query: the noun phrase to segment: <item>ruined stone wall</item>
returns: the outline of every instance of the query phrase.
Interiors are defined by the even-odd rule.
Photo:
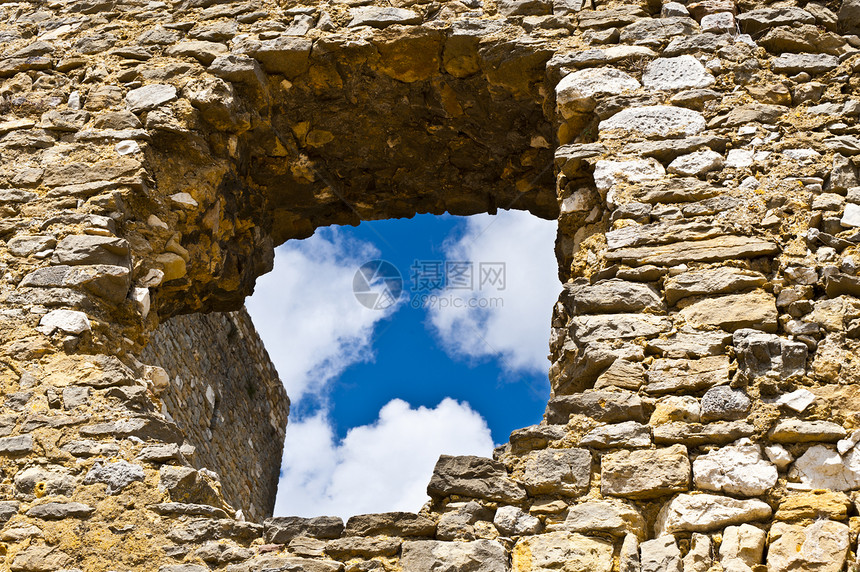
[[[272,513],[276,494],[289,406],[289,402],[282,384],[245,309],[235,312],[185,315],[175,317],[163,323],[155,330],[141,358],[146,363],[162,367],[170,378],[162,397],[163,411],[168,419],[177,423],[186,439],[196,450],[190,462],[198,469],[207,468],[219,474],[225,500],[234,508],[241,509],[249,520],[260,521]]]
[[[0,381],[5,402],[0,422],[0,554],[9,570],[318,571],[611,572],[793,570],[842,571],[856,568],[860,463],[857,450],[860,186],[858,160],[860,8],[856,2],[709,0],[688,3],[623,0],[499,0],[435,2],[281,2],[93,0],[0,3],[0,210],[0,264]],[[145,357],[160,324],[181,313],[238,310],[259,275],[270,269],[275,244],[308,236],[319,226],[426,213],[492,213],[513,207],[560,222],[556,251],[561,282],[550,341],[552,394],[542,423],[515,432],[493,459],[442,456],[427,489],[432,501],[415,513],[242,522],[227,499],[235,477],[195,468],[189,428],[170,420],[168,375]]]

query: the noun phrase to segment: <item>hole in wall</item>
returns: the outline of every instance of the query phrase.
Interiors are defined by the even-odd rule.
[[[410,219],[365,222],[358,226],[321,228],[309,240],[288,242],[276,251],[275,270],[259,279],[253,296],[245,303],[291,398],[292,404],[274,514],[280,516],[349,515],[396,510],[417,511],[427,499],[425,489],[439,453],[491,455],[493,446],[506,442],[511,430],[539,422],[549,395],[547,349],[552,308],[560,288],[553,248],[557,225],[524,212],[502,211],[498,214],[467,217],[420,215]],[[354,293],[356,272],[367,261],[386,260],[402,275],[402,293],[396,303],[375,309]],[[373,287],[385,286],[385,276],[377,276]]]

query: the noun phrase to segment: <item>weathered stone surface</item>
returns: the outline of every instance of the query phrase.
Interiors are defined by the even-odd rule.
[[[367,538],[357,537],[345,537],[329,541],[325,547],[325,552],[331,557],[340,560],[348,560],[354,558],[371,558],[379,556],[391,557],[397,554],[401,545],[401,539],[377,536]]]
[[[580,441],[581,446],[601,449],[621,447],[626,448],[637,448],[651,446],[651,435],[649,427],[635,421],[629,421],[622,423],[603,425],[588,432]]]
[[[556,99],[559,110],[564,118],[569,118],[578,113],[586,113],[592,111],[600,97],[618,95],[639,89],[641,85],[637,80],[622,71],[609,67],[603,68],[592,68],[575,71],[565,76],[556,86]]]
[[[647,349],[663,357],[676,359],[683,358],[698,358],[723,354],[727,345],[732,342],[732,334],[718,330],[704,331],[685,328],[665,339],[655,339],[647,341]]]
[[[847,433],[844,428],[835,423],[824,421],[804,421],[796,419],[785,419],[777,423],[771,430],[768,435],[771,440],[780,443],[792,443],[822,441],[827,442],[835,442],[845,437]]]
[[[457,457],[442,455],[437,462],[427,490],[430,497],[445,497],[453,494],[503,502],[519,503],[525,499],[526,493],[522,486],[508,477],[504,465],[490,459],[471,456],[461,456]]]
[[[712,549],[710,537],[704,534],[696,533],[692,533],[690,548],[683,560],[683,572],[708,572],[713,564]]]
[[[657,517],[655,528],[657,535],[679,532],[708,532],[720,529],[730,525],[752,522],[768,518],[772,513],[770,506],[762,501],[752,499],[744,500],[709,494],[681,494],[664,505]]]
[[[260,46],[253,55],[267,72],[281,74],[289,78],[293,78],[306,71],[309,66],[309,59],[312,46],[312,42],[308,39],[284,36],[261,42]]]
[[[751,407],[751,400],[743,391],[733,389],[727,386],[719,386],[709,389],[703,396],[701,402],[701,421],[706,422],[718,420],[736,420],[745,418]]]
[[[708,298],[692,304],[682,309],[680,313],[691,327],[716,326],[728,331],[733,331],[744,328],[753,328],[762,330],[766,332],[775,332],[777,327],[777,309],[773,295],[764,291],[759,290],[744,294],[732,294],[716,298]]]
[[[766,283],[766,279],[761,273],[752,271],[728,267],[722,267],[713,269],[687,272],[667,278],[664,285],[666,299],[671,305],[686,297],[697,296],[708,296],[731,293],[761,287]]]
[[[650,285],[631,282],[615,279],[611,279],[597,282],[593,285],[565,285],[565,290],[569,297],[573,312],[580,314],[589,314],[635,312],[644,310],[659,311],[664,309],[664,304],[658,292]]]
[[[652,158],[645,159],[631,159],[619,161],[609,160],[598,160],[595,165],[594,176],[595,186],[600,190],[610,190],[616,185],[624,183],[638,183],[662,179],[665,175],[665,168],[656,160]]]
[[[809,520],[825,518],[832,520],[847,520],[848,512],[852,504],[850,498],[844,492],[836,492],[828,490],[819,489],[808,492],[802,492],[794,493],[782,500],[775,515],[776,520],[788,521]]]
[[[667,169],[668,172],[676,175],[697,177],[724,166],[724,158],[721,154],[711,150],[703,150],[697,152],[684,155],[678,157],[671,162]]]
[[[640,544],[640,554],[641,568],[642,572],[682,572],[682,562],[681,553],[673,535],[664,535],[652,540],[645,541]]]
[[[266,543],[288,544],[293,538],[302,535],[322,539],[332,539],[340,537],[344,529],[344,524],[342,518],[321,516],[312,518],[294,517],[278,517],[267,519],[264,523]]]
[[[634,265],[652,264],[662,266],[672,266],[685,263],[696,262],[714,262],[732,259],[752,258],[772,255],[778,251],[778,247],[772,242],[755,238],[729,235],[707,240],[682,242],[662,246],[623,248],[606,253],[608,259]]]
[[[749,568],[761,564],[767,535],[765,531],[757,527],[747,524],[739,526],[727,527],[723,535],[723,539],[719,550],[721,566],[725,569],[731,569],[730,566],[740,564]]]
[[[493,524],[503,535],[511,537],[525,535],[537,534],[543,526],[539,519],[524,512],[520,508],[509,506],[505,506],[497,509],[493,520]]]
[[[44,572],[63,569],[73,564],[74,561],[70,555],[60,550],[55,546],[43,545],[45,546],[33,546],[16,554],[10,565],[11,572]]]
[[[821,54],[801,53],[803,54],[783,54],[779,57],[773,60],[773,70],[777,73],[795,74],[804,71],[819,74],[828,72],[836,68],[839,64],[839,59],[835,56],[825,54]]]
[[[736,351],[739,370],[751,379],[761,376],[774,376],[784,379],[803,374],[805,370],[808,350],[805,344],[755,330],[742,328],[735,331],[733,335],[733,341]]]
[[[662,244],[680,241],[705,239],[724,234],[721,229],[711,224],[698,221],[688,222],[669,221],[642,225],[629,225],[606,233],[607,246],[611,251],[632,246]]]
[[[842,457],[833,447],[814,445],[801,455],[795,462],[790,471],[790,476],[801,484],[811,489],[827,489],[837,491],[846,491],[860,488],[860,452],[853,448]]]
[[[642,79],[645,88],[659,90],[676,90],[708,87],[714,84],[715,79],[695,57],[688,55],[684,55],[671,58],[658,58],[648,64]]]
[[[5,455],[12,456],[26,454],[32,451],[34,446],[32,435],[22,435],[20,436],[8,437],[0,438],[0,455]]]
[[[670,329],[671,325],[670,321],[663,317],[645,314],[615,314],[611,315],[595,315],[577,316],[571,319],[570,324],[572,337],[578,341],[582,342],[655,336]]]
[[[85,313],[73,310],[52,310],[46,314],[40,319],[39,326],[39,331],[47,335],[49,335],[58,330],[67,334],[79,335],[91,329],[91,325],[89,319]]]
[[[128,264],[129,244],[123,239],[111,237],[84,235],[72,235],[61,240],[55,250],[51,261],[55,264],[75,265],[86,264],[123,266]]]
[[[88,518],[96,509],[83,503],[71,502],[64,503],[60,502],[50,502],[34,506],[25,512],[28,516],[45,520],[56,520],[68,518]]]
[[[643,365],[638,362],[633,362],[622,359],[616,359],[609,368],[602,373],[597,379],[594,385],[594,389],[604,389],[610,387],[614,387],[636,391],[645,383],[645,370]]]
[[[754,34],[772,27],[787,25],[792,25],[796,23],[800,23],[811,24],[815,23],[815,18],[808,12],[802,9],[794,7],[780,7],[776,8],[763,8],[749,11],[738,15],[737,20],[747,34]]]
[[[686,136],[696,135],[705,129],[705,119],[700,113],[688,109],[669,106],[645,106],[636,108],[628,108],[614,115],[610,118],[600,122],[599,129],[601,136],[615,136],[619,137],[638,136],[663,138],[681,135]]]
[[[578,534],[558,531],[545,534],[523,538],[514,546],[512,572],[547,572],[551,570],[562,570],[566,572],[608,572],[612,571],[613,553],[612,543],[604,540],[591,538]]]
[[[605,454],[601,459],[601,492],[605,495],[617,496],[634,499],[648,499],[688,490],[690,485],[690,463],[685,445],[674,445],[663,449],[632,451],[622,451]]]
[[[762,458],[760,445],[752,443],[747,439],[743,439],[731,446],[715,449],[704,455],[700,456],[693,461],[693,479],[697,488],[743,496],[759,496],[775,486],[778,476],[777,467]]]
[[[532,495],[547,494],[579,495],[587,491],[590,483],[592,459],[591,453],[584,449],[571,448],[573,449],[545,449],[531,453],[526,462],[524,477],[526,488]]]
[[[662,394],[680,391],[691,393],[729,382],[729,361],[727,356],[712,356],[695,360],[673,359],[658,359],[653,362],[647,373],[648,381],[644,391],[650,394]]]
[[[420,23],[421,19],[419,14],[411,10],[401,8],[369,6],[365,6],[351,9],[350,12],[352,19],[349,24],[350,27],[363,26],[369,26],[381,28],[394,24],[415,24]]]
[[[175,87],[171,85],[159,84],[152,84],[129,91],[126,97],[126,102],[130,111],[134,113],[138,113],[151,110],[159,106],[176,99],[177,91]]]
[[[105,483],[107,486],[107,493],[110,495],[117,494],[134,481],[143,481],[145,477],[143,467],[121,460],[116,462],[99,465],[94,466],[86,475],[83,481],[86,485],[98,483]]]
[[[421,537],[432,536],[435,531],[435,523],[426,517],[412,513],[401,512],[366,514],[353,516],[349,518],[343,531],[343,536],[369,536],[382,535],[402,537]]]
[[[847,525],[829,520],[820,520],[806,527],[779,522],[775,523],[770,529],[767,562],[769,571],[807,570],[818,572],[838,572],[843,569],[849,550],[849,529]]]
[[[444,542],[428,540],[404,542],[402,548],[401,565],[404,570],[437,570],[441,572],[452,572],[456,571],[471,572],[506,572],[510,570],[506,553],[503,546],[497,542],[488,540],[480,540],[472,542]]]
[[[700,421],[701,411],[699,400],[693,396],[685,395],[673,395],[659,399],[656,403],[653,411],[649,420],[649,424],[653,427],[666,423],[677,421],[697,422]]]
[[[640,398],[635,394],[628,392],[591,391],[578,394],[551,398],[547,406],[546,419],[549,424],[566,424],[571,414],[584,415],[605,423],[610,423],[628,421],[644,421],[644,414]]]
[[[629,534],[633,534],[640,538],[644,537],[645,520],[638,510],[631,505],[624,502],[612,499],[590,501],[571,506],[564,522],[561,526],[564,530],[589,534],[598,532],[607,533],[619,538]]]

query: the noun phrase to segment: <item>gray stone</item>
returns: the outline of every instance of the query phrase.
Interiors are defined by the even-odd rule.
[[[208,71],[218,77],[231,82],[244,83],[249,85],[262,87],[266,85],[266,78],[264,73],[258,62],[253,58],[241,55],[228,54],[216,57],[209,66]]]
[[[832,422],[824,421],[805,421],[797,419],[785,419],[778,422],[768,433],[770,439],[779,443],[801,443],[818,441],[823,442],[835,442],[846,437],[847,433],[842,426]]]
[[[444,542],[429,540],[409,541],[403,543],[400,564],[404,571],[431,570],[441,572],[508,572],[509,568],[507,555],[503,546],[497,542],[488,540],[480,540],[472,542]]]
[[[565,284],[565,293],[571,305],[571,310],[576,314],[589,314],[633,312],[647,310],[659,312],[665,309],[662,299],[656,289],[650,285],[614,279],[600,281],[592,285]]]
[[[559,110],[564,118],[568,119],[576,114],[591,112],[597,104],[597,100],[602,97],[618,95],[639,89],[641,85],[638,81],[629,75],[614,68],[607,67],[603,68],[589,68],[573,72],[564,77],[556,87],[556,99]]]
[[[607,252],[606,256],[607,260],[622,262],[626,264],[637,265],[651,264],[661,266],[674,266],[680,264],[694,262],[714,262],[735,259],[753,258],[772,255],[778,252],[778,246],[773,242],[752,237],[729,235],[711,239],[692,241],[682,241],[667,245],[625,248]]]
[[[107,494],[114,495],[120,492],[131,483],[137,481],[143,481],[145,477],[143,467],[121,460],[116,462],[103,464],[97,464],[88,472],[83,481],[83,484],[88,485],[99,483],[103,483],[107,485]]]
[[[89,319],[85,313],[78,311],[61,309],[50,311],[41,318],[38,329],[46,335],[51,335],[54,331],[59,330],[68,334],[79,335],[91,329]]]
[[[343,532],[343,536],[370,536],[381,535],[403,537],[418,537],[433,536],[435,529],[435,524],[431,519],[414,513],[402,512],[387,512],[389,513],[368,514],[356,515],[349,518]]]
[[[600,426],[588,432],[580,441],[581,446],[600,449],[609,448],[634,448],[649,447],[651,443],[651,435],[649,426],[633,421]]]
[[[814,24],[815,20],[814,16],[805,10],[795,7],[780,7],[776,8],[764,8],[742,13],[737,16],[737,20],[746,34],[756,34],[769,28],[780,26],[791,26],[797,24]]]
[[[537,534],[542,527],[541,520],[522,511],[520,508],[511,506],[504,506],[497,509],[493,521],[493,523],[499,531],[505,536],[511,537],[525,535]]]
[[[698,32],[698,25],[694,19],[687,17],[669,17],[665,18],[640,18],[622,30],[620,37],[621,43],[630,43],[645,44],[657,47],[677,36],[686,36]]]
[[[665,535],[657,538],[640,543],[640,550],[641,572],[683,572],[681,554],[673,535]]]
[[[745,418],[751,407],[751,399],[741,390],[737,390],[727,386],[719,386],[709,389],[703,396],[701,402],[701,421],[706,422],[720,420],[736,420]]]
[[[514,546],[512,560],[512,572],[546,572],[562,570],[566,572],[610,572],[613,568],[613,544],[605,540],[592,538],[574,533],[557,531],[540,535],[524,537]],[[436,570],[429,568],[415,568],[414,570]]]
[[[522,486],[508,477],[504,465],[494,460],[473,456],[455,456],[441,455],[435,466],[427,491],[431,497],[444,497],[452,495],[458,495],[502,502],[519,503],[526,499],[526,493]]]
[[[56,245],[56,240],[53,236],[47,235],[20,235],[14,237],[7,242],[7,246],[11,254],[23,257],[27,256],[51,249]]]
[[[448,541],[459,540],[475,540],[477,536],[474,524],[483,521],[488,524],[493,518],[493,511],[474,501],[463,503],[449,503],[446,508],[450,509],[456,508],[443,514],[438,521],[436,532],[436,539]]]
[[[752,424],[744,422],[720,422],[703,424],[696,423],[672,422],[657,426],[652,429],[654,442],[658,444],[668,444],[679,443],[689,446],[697,446],[707,444],[727,444],[740,438],[750,436],[755,433],[755,428]]]
[[[687,272],[667,278],[664,285],[666,300],[673,305],[683,298],[693,296],[708,296],[731,293],[763,286],[767,281],[763,274],[758,272],[728,267],[717,268]]]
[[[293,516],[277,517],[267,519],[264,523],[265,529],[265,538],[267,543],[286,544],[298,536],[307,536],[320,539],[332,539],[340,537],[344,529],[344,524],[342,518],[331,516],[324,516],[308,518]]]
[[[151,110],[177,98],[177,92],[174,86],[163,84],[152,84],[132,90],[126,95],[126,102],[130,111],[134,113],[139,113]]]
[[[380,536],[366,537],[347,537],[331,540],[325,545],[325,552],[331,557],[340,560],[348,560],[354,558],[393,557],[398,553],[401,545],[401,539]]]
[[[641,538],[644,534],[646,525],[644,518],[636,508],[622,501],[614,499],[603,499],[584,502],[570,507],[567,517],[561,526],[564,530],[589,534],[600,533],[606,533],[616,537],[622,537],[631,533]]]
[[[191,503],[181,503],[170,502],[166,503],[159,503],[150,507],[159,514],[164,515],[201,516],[219,519],[228,518],[227,513],[222,509],[211,506]]]
[[[63,503],[59,502],[50,502],[34,506],[25,512],[28,516],[45,520],[57,520],[67,518],[87,518],[96,510],[92,507],[85,504],[74,502]]]
[[[603,455],[601,461],[601,491],[604,495],[617,496],[633,499],[649,499],[677,492],[689,490],[690,484],[690,463],[685,445],[674,445],[663,449],[629,451],[624,450]]]
[[[778,476],[777,468],[771,463],[763,459],[760,445],[752,443],[747,439],[742,439],[733,445],[719,449],[715,449],[704,455],[699,456],[693,463],[694,484],[701,489],[743,496],[760,496],[775,486]]]
[[[37,545],[22,550],[16,554],[10,565],[11,572],[41,572],[58,571],[72,565],[74,561],[71,556],[60,550],[57,546]]]
[[[645,88],[659,90],[677,90],[695,88],[704,88],[709,87],[715,83],[715,79],[696,58],[690,55],[683,55],[671,58],[659,58],[652,61],[648,64],[642,79]]]
[[[600,422],[611,423],[627,421],[646,421],[640,398],[632,392],[588,391],[579,394],[552,397],[549,401],[546,414],[547,422],[551,424],[566,424],[569,420],[570,415],[584,415]]]
[[[592,457],[588,450],[572,448],[570,449],[544,449],[530,453],[526,461],[523,479],[527,490],[533,495],[548,494],[578,495],[585,493],[590,485]]]
[[[659,339],[649,340],[646,347],[650,351],[656,353],[666,358],[697,358],[725,354],[725,348],[732,342],[732,334],[720,330],[704,331],[699,331],[687,329],[683,329],[677,333],[665,339]]]
[[[680,156],[673,160],[667,168],[668,172],[676,175],[697,177],[705,174],[711,171],[719,169],[724,166],[724,159],[721,153],[707,149]]]
[[[34,446],[32,436],[28,435],[17,436],[0,438],[0,455],[13,456],[26,454],[32,452]]]
[[[282,74],[288,78],[292,78],[299,75],[307,70],[309,65],[309,58],[312,46],[312,42],[308,39],[285,36],[281,36],[275,39],[263,41],[258,49],[254,52],[254,57],[259,60],[263,68],[268,72]]]
[[[712,356],[694,360],[661,358],[653,361],[647,375],[648,382],[644,390],[650,394],[662,394],[680,391],[692,393],[718,385],[729,383],[729,360],[727,356]]]
[[[643,314],[615,314],[611,315],[595,315],[577,316],[571,319],[570,323],[571,337],[579,343],[584,343],[603,340],[626,339],[640,337],[652,337],[671,329],[671,322],[665,317]]]
[[[364,26],[370,26],[378,28],[383,28],[393,24],[421,24],[421,18],[419,14],[411,10],[401,8],[368,6],[349,9],[352,20],[347,24],[351,27]]]
[[[712,224],[699,221],[685,222],[670,221],[648,224],[627,226],[606,232],[607,248],[614,250],[634,246],[660,244],[690,240],[700,240],[720,236],[724,234],[722,230]]]
[[[63,406],[67,409],[74,409],[86,404],[88,402],[90,394],[90,389],[87,387],[75,386],[70,386],[63,388],[62,394]]]
[[[121,238],[89,235],[70,235],[60,241],[55,250],[51,263],[63,265],[103,265],[127,266],[129,262],[129,247],[128,242]]]
[[[860,30],[860,2],[857,0],[843,0],[839,9],[837,19],[838,28],[841,32],[851,34],[857,34]]]
[[[727,526],[745,523],[770,518],[773,509],[766,503],[755,499],[742,500],[711,494],[681,494],[664,505],[657,517],[655,532],[657,536],[679,532],[708,532],[721,529]]]
[[[20,502],[16,501],[0,501],[0,526],[3,526],[9,519],[17,514],[20,507]]]
[[[739,329],[734,332],[733,339],[737,357],[739,371],[751,380],[761,376],[775,376],[781,379],[785,379],[805,374],[808,349],[806,345],[800,342],[788,340],[772,334],[767,334],[753,329]]]
[[[500,13],[505,16],[540,16],[547,15],[553,12],[553,3],[548,0],[500,0],[498,7]]]
[[[706,124],[704,117],[698,112],[679,107],[655,105],[642,107],[624,109],[610,118],[600,122],[599,129],[601,136],[611,134],[620,138],[631,136],[638,136],[663,138],[681,135],[690,136],[705,130]]]
[[[839,58],[835,56],[824,54],[817,54],[803,53],[801,54],[783,54],[778,57],[773,59],[772,66],[774,72],[779,73],[793,74],[804,72],[816,74],[820,74],[828,72],[839,66]]]

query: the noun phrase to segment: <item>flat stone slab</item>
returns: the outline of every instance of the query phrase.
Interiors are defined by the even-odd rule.
[[[577,316],[571,319],[570,325],[572,337],[580,343],[585,343],[593,341],[655,336],[671,329],[671,322],[668,318],[645,314],[614,314],[610,315],[595,315]]]
[[[701,113],[684,108],[660,105],[624,109],[599,124],[599,130],[601,137],[606,136],[618,137],[635,136],[654,137],[663,138],[682,135],[687,136],[695,135],[705,130],[706,126],[705,120]]]
[[[715,83],[715,79],[696,58],[690,55],[682,55],[671,58],[658,58],[650,62],[647,67],[642,79],[645,89],[662,90],[676,90],[709,87]]]
[[[661,266],[673,266],[684,263],[695,262],[714,262],[732,259],[741,259],[775,255],[780,250],[774,242],[752,237],[729,235],[716,238],[696,241],[683,241],[661,246],[624,248],[607,252],[606,259],[633,265],[651,264]]]
[[[608,391],[590,391],[571,395],[553,397],[549,401],[546,414],[547,422],[551,424],[566,424],[569,420],[570,415],[576,414],[588,416],[598,421],[609,423],[632,421],[645,422],[645,417],[641,400],[636,394],[630,392]]]
[[[613,564],[613,544],[605,540],[592,538],[575,533],[558,531],[524,538],[518,541],[513,550],[512,563],[512,572],[547,572],[561,570],[568,572],[611,572]],[[432,570],[429,568],[421,568],[421,570]]]
[[[421,23],[421,18],[419,14],[411,10],[401,8],[389,7],[366,6],[350,9],[350,15],[353,19],[348,23],[348,27],[369,26],[379,28],[383,28],[393,24],[417,24]]]
[[[568,514],[563,524],[559,525],[565,530],[572,532],[579,532],[590,534],[597,532],[607,533],[619,538],[631,533],[641,538],[644,534],[645,526],[645,521],[641,513],[633,506],[623,501],[616,499],[604,499],[584,502],[570,507]]]
[[[697,446],[707,444],[727,444],[740,438],[750,436],[755,433],[755,427],[750,423],[735,421],[737,422],[694,423],[672,422],[657,426],[652,429],[655,443],[662,444],[680,443],[689,446]]]
[[[828,72],[839,66],[839,58],[835,56],[824,54],[814,54],[804,53],[802,54],[783,54],[773,60],[772,65],[773,71],[777,73],[795,74],[804,71],[810,73],[819,74]]]
[[[696,360],[659,358],[653,362],[647,374],[648,381],[645,387],[645,391],[650,394],[662,394],[678,392],[693,393],[721,384],[727,384],[729,380],[729,361],[728,356],[712,356]]]
[[[777,309],[773,295],[762,290],[744,294],[732,294],[714,298],[707,298],[682,309],[680,313],[690,326],[697,327],[715,326],[728,331],[733,331],[744,328],[750,328],[762,330],[766,332],[775,332],[777,328]]]
[[[686,272],[666,279],[664,285],[667,302],[674,304],[682,298],[694,296],[708,296],[731,293],[763,286],[768,281],[762,273],[747,270],[728,267]]]
[[[565,76],[556,87],[556,99],[558,108],[564,118],[568,119],[579,113],[587,113],[595,109],[598,97],[618,95],[639,89],[642,85],[631,76],[619,70],[609,67],[602,68],[591,68],[575,71]]]
[[[134,113],[138,113],[151,110],[177,98],[177,91],[174,86],[162,84],[152,84],[129,91],[126,97],[126,102],[130,111]]]
[[[797,419],[786,419],[778,422],[771,430],[768,435],[771,440],[780,443],[827,442],[835,442],[846,437],[847,433],[842,426],[832,422],[824,421],[805,421]]]
[[[650,499],[677,492],[687,491],[690,487],[690,463],[686,447],[682,445],[674,445],[668,448],[649,450],[621,451],[604,454],[601,460],[601,492],[605,495],[636,499]]]
[[[449,542],[429,540],[403,542],[400,564],[403,570],[468,570],[472,572],[509,572],[507,552],[500,543],[488,540],[479,540],[472,542]]]
[[[527,459],[523,478],[526,488],[531,495],[548,494],[578,495],[587,491],[590,483],[592,459],[591,453],[585,449],[573,448],[566,449],[545,449],[531,453]]]
[[[773,512],[767,503],[755,499],[742,500],[711,494],[681,494],[664,505],[657,517],[655,528],[656,536],[681,532],[708,532],[724,528],[730,525],[741,524],[769,518]]]
[[[455,456],[441,455],[434,469],[427,491],[431,497],[445,497],[451,495],[459,495],[502,502],[518,503],[526,499],[526,492],[522,485],[509,478],[504,465],[494,460],[475,456]]]
[[[568,284],[564,287],[572,306],[573,311],[578,314],[627,313],[645,310],[658,311],[665,310],[665,306],[660,295],[654,287],[646,284],[615,279],[610,279],[587,285]]]

